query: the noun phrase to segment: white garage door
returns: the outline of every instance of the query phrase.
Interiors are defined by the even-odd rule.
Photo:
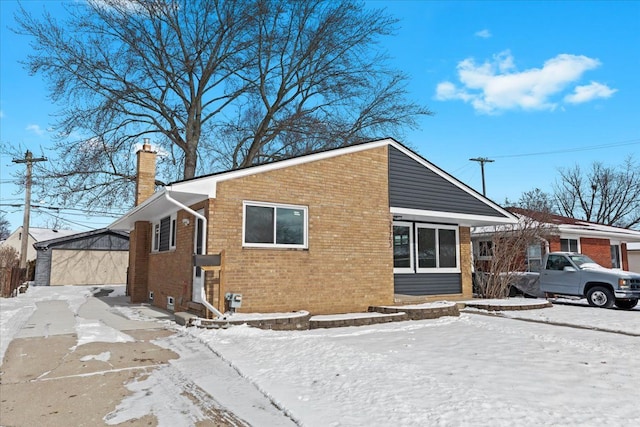
[[[128,262],[128,251],[102,251],[80,250],[68,250],[54,249],[52,253],[50,285],[88,285],[111,284],[122,284],[126,283],[126,273]]]

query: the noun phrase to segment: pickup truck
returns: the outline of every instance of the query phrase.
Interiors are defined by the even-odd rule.
[[[546,255],[542,264],[544,268],[540,273],[540,289],[547,297],[568,296],[586,298],[590,305],[605,308],[610,308],[615,304],[618,308],[631,309],[636,306],[640,297],[640,274],[619,270],[609,269],[601,266],[586,255],[572,252],[553,252]]]

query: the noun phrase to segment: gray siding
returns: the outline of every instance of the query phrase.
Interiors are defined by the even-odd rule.
[[[506,216],[440,176],[390,145],[389,150],[389,194],[390,206],[414,209],[502,217]]]
[[[36,257],[36,264],[34,278],[34,284],[37,286],[49,286],[50,282],[51,261],[52,257],[52,251],[50,250],[45,251],[37,250]]]
[[[430,273],[428,274],[394,274],[394,293],[399,294],[416,296],[448,294],[457,294],[462,293],[461,273]]]

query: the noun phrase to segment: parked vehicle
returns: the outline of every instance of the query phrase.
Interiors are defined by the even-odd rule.
[[[636,306],[640,297],[640,274],[619,270],[609,269],[601,266],[586,255],[572,252],[553,252],[546,255],[543,261],[544,268],[540,273],[540,289],[547,297],[568,296],[585,297],[590,305],[605,308],[610,308],[615,304],[618,308],[630,309]]]

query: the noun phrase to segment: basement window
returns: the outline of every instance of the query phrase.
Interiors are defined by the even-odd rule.
[[[243,202],[243,246],[248,247],[275,248],[297,248],[304,249],[308,248],[308,207],[304,206],[277,204],[258,202]]]

